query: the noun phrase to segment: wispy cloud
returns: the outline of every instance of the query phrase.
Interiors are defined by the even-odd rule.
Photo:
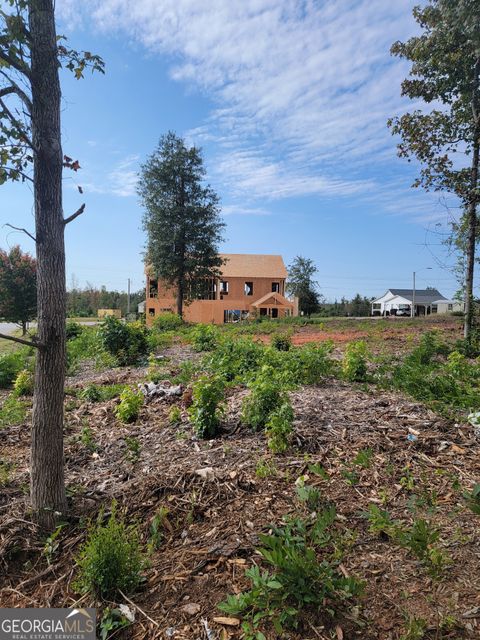
[[[82,184],[83,190],[87,192],[112,195],[120,197],[131,197],[136,195],[136,188],[138,180],[138,170],[140,155],[129,155],[120,161],[109,171],[105,172],[105,177],[102,177],[101,181],[97,178],[88,180],[93,171],[87,167],[86,179]],[[77,188],[76,184],[72,184],[72,188]]]
[[[186,134],[192,141],[208,145],[214,155],[210,167],[214,181],[234,197],[245,197],[255,210],[255,199],[276,199],[311,195],[368,197],[386,212],[402,210],[389,195],[396,191],[386,178],[378,179],[378,170],[386,163],[395,164],[395,144],[386,126],[387,118],[403,110],[406,104],[399,96],[400,81],[406,74],[406,66],[388,54],[393,41],[407,37],[416,29],[410,12],[417,0],[324,0],[247,0],[227,2],[223,0],[162,0],[84,0],[81,10],[74,0],[59,0],[58,7],[65,20],[77,19],[79,10],[103,32],[120,31],[149,50],[169,56],[171,77],[178,82],[186,83],[209,95],[217,105],[206,122]],[[110,175],[118,195],[130,195],[134,189],[134,172],[126,167]]]

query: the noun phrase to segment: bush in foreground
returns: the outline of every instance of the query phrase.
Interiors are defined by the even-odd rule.
[[[87,593],[103,598],[112,597],[119,591],[130,593],[134,591],[141,581],[141,572],[145,565],[145,558],[142,552],[137,525],[127,525],[117,513],[116,505],[114,502],[111,514],[106,524],[100,522],[103,516],[102,512],[97,523],[89,528],[87,538],[81,549],[76,561],[78,568],[78,576],[74,586],[80,593]]]

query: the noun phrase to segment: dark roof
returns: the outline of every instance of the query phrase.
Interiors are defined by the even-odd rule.
[[[415,304],[430,304],[439,300],[447,300],[438,290],[434,289],[415,289]],[[388,289],[394,295],[403,297],[411,301],[413,300],[413,289]]]

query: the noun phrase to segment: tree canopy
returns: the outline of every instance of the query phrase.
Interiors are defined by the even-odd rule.
[[[207,279],[218,276],[222,261],[218,254],[218,246],[222,238],[223,223],[220,217],[219,198],[210,185],[204,183],[205,169],[200,149],[187,146],[184,140],[172,132],[161,137],[157,148],[142,166],[138,190],[145,211],[143,221],[144,228],[147,233],[146,260],[153,274],[162,279],[176,291],[177,301],[177,313],[182,316],[184,303],[194,299]]]
[[[313,260],[299,256],[297,255],[288,269],[288,277],[286,287],[288,293],[299,298],[299,310],[308,316],[317,311],[320,303],[320,295],[318,292],[318,284],[313,278],[318,270]]]
[[[0,318],[6,321],[21,324],[24,336],[26,332],[27,323],[36,317],[37,308],[36,273],[36,260],[27,253],[23,253],[18,245],[11,248],[9,252],[0,249]]]
[[[480,132],[480,5],[477,0],[431,0],[426,6],[414,8],[414,16],[422,30],[421,34],[411,38],[406,42],[397,42],[391,47],[392,54],[411,61],[410,77],[402,82],[402,94],[417,102],[423,101],[424,107],[391,119],[389,123],[394,134],[399,134],[402,139],[398,146],[399,155],[410,160],[414,157],[421,165],[418,179],[414,182],[414,186],[421,186],[427,190],[447,191],[457,195],[464,212],[462,219],[453,230],[460,236],[457,245],[466,252],[465,283],[466,317],[465,328],[466,338],[470,334],[473,311],[473,277],[477,221]]]

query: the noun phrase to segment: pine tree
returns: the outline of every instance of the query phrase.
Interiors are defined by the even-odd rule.
[[[184,304],[192,300],[207,280],[220,275],[221,259],[218,254],[218,246],[222,239],[223,222],[220,217],[219,198],[210,186],[204,183],[205,170],[200,149],[186,146],[186,142],[172,131],[161,137],[158,147],[142,166],[138,189],[145,211],[142,223],[147,234],[146,259],[150,269],[176,291],[177,313],[182,317]]]

